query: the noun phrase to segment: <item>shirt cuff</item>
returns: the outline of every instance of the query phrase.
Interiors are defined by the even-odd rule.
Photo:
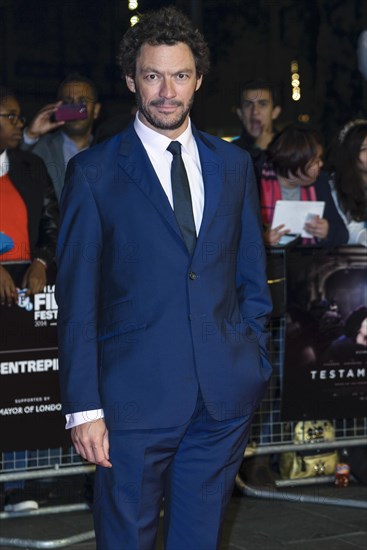
[[[96,409],[80,412],[75,412],[70,414],[66,414],[66,424],[65,429],[69,429],[81,424],[98,420],[104,417],[104,413],[103,409]]]
[[[39,138],[33,138],[29,137],[29,136],[27,132],[27,127],[23,132],[23,140],[26,145],[35,145],[39,140]]]

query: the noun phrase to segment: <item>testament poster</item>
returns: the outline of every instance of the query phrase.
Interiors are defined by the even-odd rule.
[[[362,247],[344,247],[336,250],[327,250],[312,248],[298,248],[288,252],[287,265],[287,298],[285,352],[282,395],[282,420],[295,420],[325,418],[334,419],[362,417],[366,415],[367,400],[367,250]]]

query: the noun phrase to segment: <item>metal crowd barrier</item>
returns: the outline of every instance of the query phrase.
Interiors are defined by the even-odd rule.
[[[335,437],[333,441],[313,443],[306,442],[295,445],[294,440],[296,422],[281,421],[281,403],[285,342],[285,254],[281,251],[273,251],[273,279],[269,281],[277,291],[275,302],[275,314],[271,322],[270,353],[274,371],[267,393],[255,415],[248,445],[244,453],[244,468],[249,457],[265,455],[276,455],[289,451],[314,450],[316,445],[318,450],[358,447],[367,445],[367,418],[331,419],[335,430]],[[95,468],[82,462],[72,449],[30,451],[26,466],[21,462],[17,463],[16,453],[9,459],[8,454],[2,456],[0,476],[0,483],[20,480],[55,479],[61,476],[73,476],[92,472]],[[363,508],[367,508],[367,502],[342,498],[342,492],[337,493],[339,498],[329,498],[322,496],[288,492],[282,489],[287,486],[302,486],[310,484],[332,483],[334,479],[329,476],[323,476],[291,481],[278,481],[271,486],[253,486],[244,482],[239,473],[236,480],[237,488],[246,496],[270,499],[306,502]],[[49,541],[0,538],[0,546],[32,548],[59,548],[94,538],[94,532],[90,531],[66,538]],[[88,505],[83,501],[54,506],[41,507],[31,512],[16,513],[0,512],[0,520],[23,516],[33,517],[48,514],[88,510]]]
[[[284,356],[285,322],[284,317],[272,319],[270,350],[274,371],[266,396],[261,403],[253,421],[249,444],[244,454],[244,466],[248,457],[275,454],[296,450],[293,442],[295,422],[281,422],[280,417],[282,368]],[[23,480],[33,480],[78,475],[93,472],[94,467],[83,462],[72,448],[65,450],[61,448],[59,450],[35,451],[29,452],[27,468],[19,469],[15,452],[10,459],[5,460],[5,453],[2,458],[2,469],[0,473],[0,482]],[[330,475],[285,482],[275,482],[274,486],[255,486],[248,484],[238,475],[236,481],[237,488],[245,496],[260,498],[324,504],[360,508],[367,508],[367,502],[342,498],[340,491],[337,498],[324,497],[317,494],[312,495],[283,491],[285,486],[302,486],[311,484],[332,483],[333,479]],[[336,440],[325,443],[317,443],[317,449],[348,448],[367,444],[367,418],[357,419],[333,420]],[[45,541],[14,538],[0,538],[0,546],[31,548],[60,548],[95,538],[93,530],[65,538]],[[62,505],[41,507],[37,510],[22,513],[0,512],[0,520],[23,516],[32,517],[48,514],[71,513],[89,510],[86,502],[76,502]],[[315,448],[315,444],[306,443],[297,445],[297,450],[309,450]]]
[[[270,346],[270,354],[273,367],[273,373],[266,396],[262,401],[253,421],[249,442],[244,454],[244,471],[246,471],[246,460],[251,457],[267,455],[279,455],[284,452],[325,450],[367,446],[367,418],[331,419],[335,432],[335,439],[331,441],[314,443],[305,441],[296,445],[294,441],[296,421],[283,422],[280,418],[281,408],[281,383],[283,375],[285,340],[285,316],[281,316],[272,320],[270,326],[271,333]],[[283,500],[303,502],[362,508],[367,508],[367,501],[342,498],[341,491],[338,492],[338,498],[330,498],[318,495],[311,495],[284,491],[283,487],[299,487],[308,485],[333,484],[335,476],[318,476],[301,479],[289,480],[275,480],[273,486],[266,483],[262,486],[255,486],[244,481],[240,472],[236,479],[237,489],[245,496],[278,500]]]
[[[65,449],[60,448],[44,450],[26,451],[26,464],[24,464],[24,458],[20,458],[18,453],[2,453],[0,483],[22,481],[39,481],[50,485],[54,481],[62,477],[83,475],[94,472],[95,467],[82,461],[72,448]],[[94,538],[94,531],[91,530],[66,537],[50,540],[33,540],[29,539],[0,537],[0,547],[35,548],[61,548],[89,540]],[[32,510],[21,512],[0,512],[0,520],[8,520],[21,517],[35,517],[52,514],[81,512],[89,510],[89,506],[81,496],[76,495],[72,493],[67,495],[71,502],[63,504],[57,504],[49,506],[41,506],[36,510]]]

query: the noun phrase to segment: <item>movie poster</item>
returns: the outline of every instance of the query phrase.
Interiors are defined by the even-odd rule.
[[[69,437],[64,427],[65,421],[61,412],[58,377],[57,322],[57,307],[55,296],[54,276],[51,276],[43,292],[31,297],[20,294],[18,305],[0,306],[0,386],[0,451],[9,451],[56,448],[69,442]]]
[[[362,247],[344,247],[336,250],[327,250],[312,248],[298,248],[288,252],[287,267],[287,294],[285,356],[282,395],[282,420],[296,420],[325,418],[334,419],[365,417],[367,410],[367,250]]]

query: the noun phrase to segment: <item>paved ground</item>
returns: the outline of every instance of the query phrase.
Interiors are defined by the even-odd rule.
[[[257,498],[236,495],[232,497],[225,521],[223,542],[220,550],[342,550],[367,549],[367,509],[356,508],[345,505],[348,500],[357,500],[367,502],[367,487],[353,483],[346,489],[336,488],[331,483],[327,485],[315,485],[281,490],[269,485],[266,489],[269,494],[267,498]],[[39,542],[62,539],[65,546],[70,550],[95,550],[94,538],[75,544],[68,544],[68,540],[71,536],[92,531],[92,520],[90,512],[86,510],[69,513],[63,513],[41,516],[1,519],[0,536],[7,539],[23,539],[22,548],[58,548],[49,542]],[[64,486],[64,502],[76,488],[74,483]],[[325,498],[332,498],[344,506],[338,506],[325,504]],[[301,501],[310,497],[315,498],[318,503],[305,503]],[[279,495],[284,495],[285,491],[289,495],[283,500],[278,500]],[[163,549],[160,535],[157,550]],[[186,550],[215,550],[192,547]],[[8,543],[1,548],[8,550],[12,547]],[[34,544],[24,542],[25,540],[38,541]],[[119,550],[124,550],[123,544]]]

